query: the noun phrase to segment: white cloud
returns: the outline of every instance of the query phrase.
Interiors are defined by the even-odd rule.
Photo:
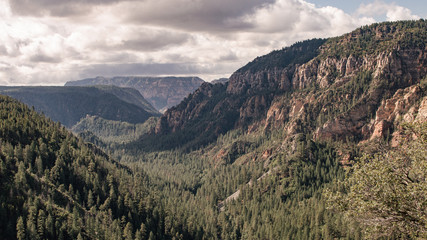
[[[336,36],[375,21],[375,11],[382,11],[389,19],[414,17],[408,9],[393,5],[385,10],[382,2],[375,2],[371,5],[362,5],[354,17],[337,8],[331,7],[319,7],[302,0],[165,0],[146,0],[142,1],[126,0],[87,0],[34,0],[26,6],[27,0],[0,0],[0,84],[17,85],[27,84],[60,85],[70,80],[99,75],[197,75],[207,80],[229,76],[232,72],[257,56],[265,54],[275,49],[287,46],[297,41],[313,38]]]
[[[380,0],[376,0],[372,3],[366,4],[362,4],[356,12],[359,16],[374,17],[385,15],[387,21],[408,20],[413,20],[421,18],[416,15],[412,14],[411,10],[395,4],[396,3],[387,3]]]
[[[420,17],[416,15],[413,15],[409,9],[403,7],[397,6],[395,6],[395,7],[388,10],[386,14],[387,18],[388,21],[405,20],[413,20],[420,19]]]

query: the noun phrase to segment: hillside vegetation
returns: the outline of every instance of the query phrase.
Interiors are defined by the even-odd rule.
[[[128,141],[125,135],[138,132],[135,125],[109,121],[102,118],[89,117],[80,122],[102,137],[97,137],[90,132],[83,132],[80,139],[74,137],[63,128],[9,98],[2,98],[5,106],[0,119],[2,174],[1,206],[2,222],[6,222],[7,229],[0,232],[9,238],[28,239],[38,238],[93,239],[331,239],[426,239],[426,202],[427,96],[427,21],[421,20],[382,23],[363,27],[337,38],[307,40],[260,57],[235,72],[225,84],[204,83],[178,105],[169,109],[155,123],[146,123],[153,128],[137,139]],[[49,214],[56,221],[53,228],[47,222]],[[114,134],[123,140],[114,142]],[[34,155],[28,154],[33,147]],[[98,147],[111,155],[106,155]]]
[[[425,20],[420,21],[390,22],[363,27],[343,36],[331,39],[305,41],[256,59],[233,74],[228,83],[214,85],[206,83],[176,106],[168,110],[158,121],[155,134],[147,135],[136,141],[113,149],[112,154],[123,162],[142,167],[152,179],[158,179],[159,184],[173,185],[176,189],[167,190],[169,200],[182,203],[183,210],[176,209],[175,216],[190,212],[196,216],[181,221],[191,221],[193,229],[203,228],[204,236],[215,236],[222,239],[358,239],[370,236],[365,230],[366,225],[357,218],[348,218],[346,214],[331,211],[323,194],[325,188],[335,192],[341,189],[336,181],[343,181],[347,178],[343,168],[351,166],[364,154],[375,154],[384,149],[390,149],[401,141],[400,125],[405,122],[423,122],[427,120],[426,78],[427,68],[427,59],[425,34],[427,27]],[[415,238],[420,235],[412,235],[406,232],[390,231],[384,237],[392,239],[396,237]],[[183,199],[187,194],[194,197],[196,203]],[[213,211],[224,210],[205,216],[207,211]],[[232,194],[236,200],[225,201]],[[194,210],[195,203],[201,211]]]
[[[60,122],[67,127],[70,128],[87,115],[98,116],[110,120],[117,120],[132,123],[142,123],[150,117],[159,115],[159,113],[142,97],[138,91],[128,88],[121,88],[109,86],[96,86],[92,87],[0,87],[0,94],[7,95],[17,99],[30,106],[34,106],[35,110],[43,113],[50,117],[52,120]]]
[[[71,130],[75,133],[84,135],[91,134],[98,138],[105,143],[120,143],[134,141],[138,139],[144,135],[149,133],[155,126],[158,118],[152,117],[147,120],[143,123],[133,124],[127,122],[107,120],[100,117],[94,116],[87,116],[86,118],[82,118],[78,123],[73,126]]]
[[[180,236],[182,228],[173,233],[164,231],[164,211],[159,201],[160,196],[143,171],[129,168],[116,162],[96,147],[73,136],[69,131],[13,99],[0,95],[0,233],[1,239],[169,239],[175,235]]]

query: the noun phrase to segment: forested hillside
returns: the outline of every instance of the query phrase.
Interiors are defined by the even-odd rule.
[[[143,125],[134,125],[90,116],[80,122],[82,128],[90,128],[92,132],[82,132],[78,139],[62,127],[8,97],[1,97],[1,194],[1,235],[11,239],[111,239],[374,239],[427,239],[426,203],[427,141],[427,21],[420,20],[381,23],[363,27],[337,38],[307,40],[257,58],[234,73],[228,82],[215,84],[204,83],[178,105],[170,109],[157,120]]]
[[[87,115],[94,116],[98,116],[108,120],[117,120],[132,123],[142,123],[150,117],[159,115],[158,111],[153,108],[135,89],[109,86],[93,86],[91,87],[0,87],[0,94],[7,95],[17,99],[25,103],[29,106],[34,106],[36,111],[44,113],[54,121],[59,121],[69,129]]]
[[[153,130],[155,126],[158,119],[157,117],[152,117],[148,119],[143,123],[132,124],[127,122],[119,121],[107,120],[97,116],[88,116],[81,119],[78,123],[74,125],[71,129],[74,133],[80,134],[81,133],[87,135],[92,134],[97,138],[106,143],[121,143],[133,141],[138,140],[139,138]]]
[[[142,171],[130,169],[116,162],[96,147],[80,140],[59,124],[48,119],[9,97],[0,96],[0,233],[1,239],[154,239],[172,238],[162,228],[164,220],[163,210],[159,203],[158,195],[151,193],[149,179]]]
[[[337,182],[347,180],[345,172],[365,154],[370,155],[382,153],[399,145],[403,138],[401,124],[407,122],[424,123],[427,119],[426,77],[427,69],[426,21],[390,22],[366,26],[337,38],[305,41],[258,58],[234,73],[227,84],[205,84],[175,107],[168,110],[160,119],[153,134],[144,136],[140,140],[121,146],[109,148],[114,156],[128,164],[142,167],[152,179],[174,188],[164,190],[170,200],[181,206],[182,210],[172,207],[174,213],[192,229],[201,229],[206,238],[238,239],[358,239],[371,236],[362,220],[331,210],[323,193],[326,188],[333,192],[341,190]],[[394,229],[383,236],[387,238],[423,236]],[[189,211],[195,216],[187,216]]]

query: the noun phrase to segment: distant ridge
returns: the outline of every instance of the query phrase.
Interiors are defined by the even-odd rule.
[[[0,87],[0,94],[7,95],[17,99],[30,106],[34,106],[35,110],[42,112],[55,121],[59,121],[65,126],[70,128],[87,115],[94,116],[98,116],[108,120],[122,121],[132,123],[142,123],[152,116],[159,116],[160,114],[143,98],[139,92],[131,88],[122,88],[110,86],[98,86],[94,87]]]
[[[99,77],[67,82],[64,86],[81,86],[104,85],[112,85],[122,87],[129,87],[137,89],[142,95],[146,99],[158,110],[162,112],[166,111],[169,108],[178,104],[186,97],[200,86],[204,81],[197,77],[141,77],[131,76],[103,77]]]
[[[221,78],[213,80],[209,83],[214,84],[215,84],[219,83],[224,84],[228,82],[230,80],[227,78]]]

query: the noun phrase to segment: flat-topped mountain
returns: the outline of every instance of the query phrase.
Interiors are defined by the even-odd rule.
[[[129,87],[137,89],[155,108],[161,112],[165,111],[169,108],[178,104],[186,97],[200,86],[204,81],[197,77],[148,77],[124,76],[122,77],[111,77],[113,78],[101,77],[91,78],[75,81],[70,81],[65,84],[65,86],[79,86],[102,85],[113,85],[121,87]]]
[[[35,110],[42,112],[55,121],[58,121],[70,128],[87,115],[101,117],[105,119],[122,121],[132,123],[141,123],[145,121],[150,117],[160,115],[141,95],[139,92],[131,88],[122,88],[111,86],[98,86],[94,87],[0,87],[0,94],[7,95],[19,100],[30,106],[34,106]]]

